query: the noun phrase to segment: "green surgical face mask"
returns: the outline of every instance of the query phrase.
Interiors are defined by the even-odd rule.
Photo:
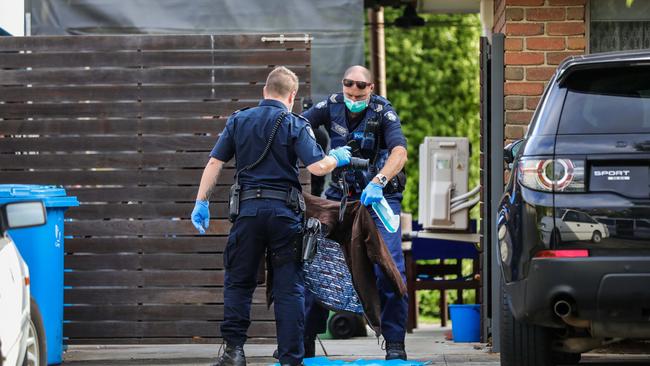
[[[350,99],[346,97],[344,97],[344,102],[346,106],[350,112],[357,113],[362,111],[368,107],[368,103],[369,99],[357,101],[353,101]]]

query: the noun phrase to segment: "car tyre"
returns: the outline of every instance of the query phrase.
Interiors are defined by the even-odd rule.
[[[500,338],[501,344],[501,366],[554,366],[555,362],[551,357],[551,346],[550,335],[547,329],[537,326],[518,321],[514,317],[509,307],[503,283],[502,285],[501,330]]]
[[[599,230],[598,232],[597,230],[593,232],[592,237],[592,242],[597,244],[601,242],[602,238],[602,235]]]
[[[45,336],[45,331],[42,316],[38,307],[38,306],[32,297],[30,300],[30,307],[31,315],[27,345],[23,366],[47,366],[47,354]]]

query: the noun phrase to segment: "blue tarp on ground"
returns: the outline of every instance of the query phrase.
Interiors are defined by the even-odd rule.
[[[303,361],[304,365],[309,366],[421,366],[430,364],[430,362],[392,360],[388,361],[380,359],[373,359],[367,360],[359,359],[354,361],[334,360],[324,357],[317,357],[313,358],[308,358]],[[280,366],[277,363],[273,366]]]

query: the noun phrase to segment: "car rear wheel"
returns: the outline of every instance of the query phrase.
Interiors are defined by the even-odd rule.
[[[602,238],[602,234],[598,231],[594,231],[593,235],[592,236],[592,242],[597,244],[601,242]]]
[[[537,326],[518,321],[514,318],[507,301],[504,286],[502,285],[501,328],[501,334],[500,338],[501,342],[501,366],[554,366],[555,364],[552,355],[551,348],[550,335],[547,329]]]
[[[47,366],[47,358],[44,326],[42,317],[38,306],[35,301],[31,298],[30,312],[31,310],[31,316],[28,334],[26,352],[23,364],[23,366]]]

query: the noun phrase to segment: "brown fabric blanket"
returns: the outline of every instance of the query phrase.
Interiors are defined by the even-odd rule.
[[[407,293],[406,286],[402,280],[399,272],[368,210],[357,201],[348,203],[346,207],[343,223],[338,223],[339,203],[304,193],[306,205],[306,217],[316,217],[327,227],[327,237],[341,244],[349,268],[352,276],[354,286],[366,313],[367,320],[376,332],[380,332],[380,300],[374,272],[374,265],[377,264],[393,285],[396,292],[403,296]],[[272,301],[271,292],[272,275],[270,272],[267,284],[267,302],[270,307]]]

